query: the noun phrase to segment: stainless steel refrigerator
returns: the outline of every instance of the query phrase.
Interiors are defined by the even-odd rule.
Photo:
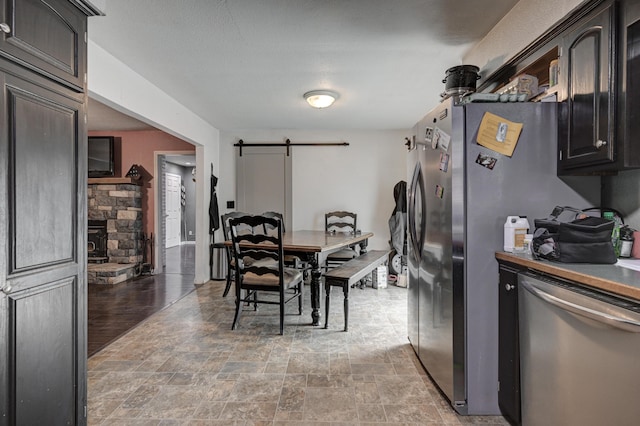
[[[494,253],[503,249],[503,228],[507,215],[526,215],[532,227],[534,218],[546,217],[555,205],[565,205],[584,208],[600,205],[600,182],[598,177],[557,178],[556,165],[559,103],[475,103],[456,105],[450,97],[428,113],[414,128],[414,135],[408,154],[408,330],[410,341],[422,364],[458,413],[465,415],[498,415],[498,267]],[[480,145],[476,141],[484,112],[491,112],[501,119],[524,124],[511,157]],[[500,140],[504,134],[500,125],[495,137]]]

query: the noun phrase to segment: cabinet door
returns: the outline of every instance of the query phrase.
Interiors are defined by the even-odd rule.
[[[559,171],[613,162],[615,158],[615,118],[614,114],[615,96],[615,73],[614,6],[610,1],[605,8],[600,10],[573,29],[563,38],[563,68],[561,74],[566,92],[566,108],[561,108],[564,115],[562,128],[566,133],[561,135]]]
[[[624,13],[623,17],[625,33],[623,35],[624,41],[622,45],[624,60],[623,64],[626,68],[626,86],[623,86],[621,104],[624,112],[622,116],[624,131],[624,167],[631,168],[640,168],[640,142],[638,138],[640,131],[640,2],[635,1],[623,2]]]
[[[517,269],[501,264],[499,268],[499,343],[498,378],[499,382],[498,399],[499,408],[504,416],[513,424],[520,424],[521,420],[520,381],[518,310]]]
[[[86,386],[86,190],[87,162],[84,96],[0,58],[0,186],[4,191],[0,204],[0,424],[39,425],[85,424]]]
[[[68,85],[76,90],[82,91],[85,84],[86,26],[86,17],[67,0],[0,0],[0,20],[2,27],[0,34],[0,55],[53,79]]]

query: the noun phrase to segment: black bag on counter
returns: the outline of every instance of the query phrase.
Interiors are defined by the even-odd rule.
[[[615,222],[611,220],[598,217],[588,216],[582,217],[582,211],[569,207],[556,206],[548,218],[534,220],[535,231],[532,242],[532,252],[535,257],[566,263],[614,264],[617,260],[611,238]],[[574,212],[573,221],[560,221],[559,216],[564,212]]]

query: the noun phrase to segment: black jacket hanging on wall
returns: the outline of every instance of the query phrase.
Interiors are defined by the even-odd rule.
[[[218,179],[215,175],[211,174],[211,194],[209,210],[210,224],[210,234],[214,234],[215,230],[219,229],[220,226],[219,221],[219,213],[217,197],[216,192],[216,187]]]
[[[399,181],[394,187],[394,197],[396,205],[388,222],[391,236],[391,244],[397,254],[404,255],[405,237],[406,233],[407,219],[406,183],[405,181]]]

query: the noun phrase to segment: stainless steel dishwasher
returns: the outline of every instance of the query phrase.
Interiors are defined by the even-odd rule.
[[[523,426],[542,425],[619,426],[640,424],[640,304],[599,292],[562,280],[523,271],[518,277],[518,286],[522,420]]]

